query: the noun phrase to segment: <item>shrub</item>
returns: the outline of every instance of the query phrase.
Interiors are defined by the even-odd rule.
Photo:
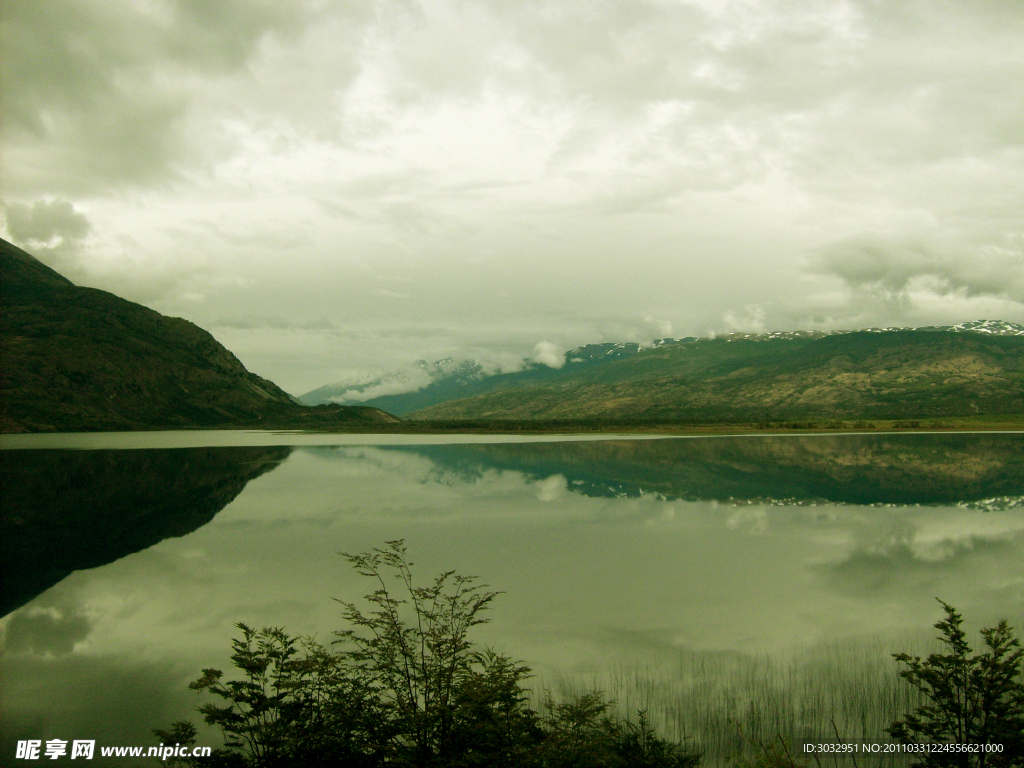
[[[937,752],[928,754],[914,764],[921,766],[969,766],[1001,768],[1005,766],[1024,766],[1024,683],[1021,679],[1022,651],[1020,644],[1005,620],[992,627],[980,630],[986,652],[974,655],[962,627],[962,616],[950,605],[939,600],[947,616],[936,624],[945,653],[933,653],[926,660],[901,653],[893,656],[907,667],[898,674],[924,695],[928,702],[892,724],[886,731],[900,743],[982,745],[977,752]],[[984,745],[1001,745],[1002,752],[987,752]]]
[[[701,757],[657,736],[641,712],[637,724],[607,714],[612,704],[595,691],[556,705],[549,697],[540,713],[531,707],[525,683],[530,668],[490,649],[477,649],[468,638],[469,629],[486,621],[482,614],[497,595],[472,578],[445,571],[426,587],[416,586],[403,541],[390,541],[384,549],[344,557],[363,575],[374,580],[376,589],[366,596],[370,611],[342,601],[350,628],[337,633],[340,650],[331,651],[310,639],[294,638],[278,628],[256,630],[238,623],[243,637],[234,640],[232,662],[243,678],[222,683],[223,671],[208,668],[190,687],[222,698],[227,705],[205,704],[198,708],[206,723],[220,727],[226,742],[211,758],[170,760],[168,764],[273,768],[286,765],[405,766],[420,768],[655,768],[695,768]],[[154,731],[166,743],[195,744],[196,728],[188,722],[178,722],[168,731]]]

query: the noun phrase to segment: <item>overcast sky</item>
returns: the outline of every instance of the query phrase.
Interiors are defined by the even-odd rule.
[[[78,283],[98,287],[206,327],[251,369],[297,394],[338,379],[452,355],[508,366],[537,349],[721,332],[951,323],[982,318],[1024,322],[1024,4],[1018,0],[618,0],[391,0],[320,2],[149,0],[145,2],[2,0],[0,116],[4,235]]]

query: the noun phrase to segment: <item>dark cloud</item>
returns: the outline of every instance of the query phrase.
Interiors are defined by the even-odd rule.
[[[76,261],[83,243],[92,230],[91,224],[86,216],[65,199],[37,200],[31,205],[13,202],[4,206],[7,228],[12,241],[59,270],[75,273],[79,271]]]
[[[198,675],[198,669],[181,670],[179,660],[156,661],[126,658],[120,655],[72,654],[57,656],[7,656],[1,672],[4,697],[4,717],[0,727],[0,740],[13,751],[17,739],[84,738],[95,739],[98,745],[123,744],[154,745],[159,742],[152,734],[152,728],[169,726],[173,721],[193,719],[197,703],[194,691],[188,690],[187,683]],[[200,745],[216,745],[221,741],[200,724]]]
[[[103,2],[41,4],[30,0],[5,1],[0,30],[4,54],[0,68],[0,101],[8,180],[18,193],[79,194],[121,184],[150,184],[164,181],[184,159],[202,154],[185,131],[190,101],[208,92],[211,82],[243,69],[264,41],[272,37],[294,40],[315,14],[311,3],[277,3],[270,0],[234,0],[212,3],[189,0],[168,0],[147,4],[113,5]]]
[[[87,235],[91,228],[86,216],[75,209],[69,201],[59,200],[39,200],[30,206],[18,203],[12,203],[6,207],[6,214],[8,229],[13,238],[20,242],[36,247],[49,244],[56,240],[71,243],[79,241]]]
[[[92,629],[92,623],[89,618],[76,609],[67,606],[51,607],[34,606],[19,610],[12,615],[5,629],[4,636],[4,651],[12,654],[27,653],[43,656],[64,656],[71,653],[77,643],[85,639]]]
[[[994,296],[1024,303],[1024,252],[1008,243],[997,246],[951,237],[943,239],[935,235],[891,235],[870,233],[845,238],[831,245],[815,259],[811,266],[814,271],[839,277],[851,287],[873,290],[892,297],[904,295],[914,286],[939,294],[957,293],[967,297]]]

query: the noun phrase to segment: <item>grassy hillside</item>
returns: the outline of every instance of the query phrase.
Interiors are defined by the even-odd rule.
[[[566,365],[557,369],[531,360],[525,362],[524,367],[516,371],[496,373],[486,371],[482,365],[472,360],[457,362],[450,358],[428,363],[422,360],[417,363],[415,378],[429,378],[429,383],[420,389],[365,398],[365,392],[388,386],[414,386],[408,373],[396,372],[366,381],[349,381],[323,386],[299,396],[301,402],[311,405],[335,402],[357,401],[400,416],[451,400],[523,386],[558,382],[571,379],[583,370],[637,354],[641,351],[640,345],[632,342],[589,344],[565,352]],[[696,340],[691,339],[663,339],[660,343]]]
[[[876,418],[880,419],[1024,413],[1024,337],[925,329],[876,332],[859,332],[812,337],[705,339],[646,350],[628,358],[580,369],[556,383],[528,385],[439,404],[409,414],[413,419],[622,419],[626,420],[745,421],[796,419]]]
[[[168,317],[104,291],[76,286],[17,247],[0,239],[0,301],[3,307],[0,329],[0,432],[68,431],[239,426],[268,427],[390,423],[396,420],[378,409],[336,406],[302,407],[275,384],[246,370],[239,360],[207,332],[184,319]]]

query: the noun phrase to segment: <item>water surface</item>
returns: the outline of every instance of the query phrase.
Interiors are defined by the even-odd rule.
[[[345,436],[225,433],[148,433],[140,435],[34,436],[1,452],[3,561],[2,760],[7,764],[17,738],[94,738],[105,744],[153,744],[148,730],[191,715],[198,700],[186,687],[203,666],[227,668],[234,623],[280,626],[325,640],[340,626],[335,598],[354,601],[370,587],[336,553],[361,551],[403,537],[423,578],[449,568],[480,576],[502,594],[477,638],[529,663],[546,683],[606,675],[633,665],[670,668],[679,661],[784,658],[849,643],[876,649],[879,659],[938,620],[937,596],[958,606],[975,628],[1007,616],[1020,627],[1024,605],[1024,435],[1004,434],[626,439]]]

